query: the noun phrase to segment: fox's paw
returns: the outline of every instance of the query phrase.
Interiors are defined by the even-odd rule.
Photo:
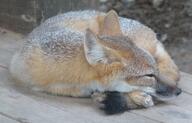
[[[91,96],[91,97],[95,103],[99,104],[103,101],[105,100],[106,96],[106,94],[101,92],[94,92]]]
[[[144,101],[143,106],[147,108],[150,107],[154,106],[154,104],[153,100],[151,96],[146,94],[145,97]]]
[[[93,94],[92,97],[95,103],[96,102],[98,104],[101,109],[105,111],[106,114],[115,114],[122,113],[128,110],[127,103],[126,99],[123,93],[117,92],[107,92],[101,93],[97,92]]]
[[[117,92],[116,91],[112,92],[108,91],[109,92],[102,92],[104,93],[96,92],[92,94],[92,98],[101,109],[104,110],[106,114],[115,114],[122,113],[128,110],[134,109],[147,108],[153,106],[154,104],[152,97],[146,93],[141,91],[134,91],[129,93],[125,93]]]
[[[131,99],[137,106],[138,108],[140,105],[141,109],[142,107],[146,108],[150,107],[154,105],[153,98],[151,96],[144,92],[140,91],[134,91],[127,94],[128,98],[130,98],[129,101]]]

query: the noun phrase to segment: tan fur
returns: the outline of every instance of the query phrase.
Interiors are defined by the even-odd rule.
[[[166,52],[160,53],[156,51],[156,52],[155,56],[157,61],[158,67],[160,74],[161,75],[167,78],[169,80],[167,81],[166,82],[166,83],[172,86],[176,86],[179,79],[180,79],[180,75],[179,70],[178,68],[172,60],[168,53]],[[156,47],[161,47],[162,47],[162,46],[159,42]],[[156,48],[158,49],[160,48]]]
[[[73,83],[86,83],[91,80],[92,80],[98,76],[96,72],[94,72],[93,68],[86,62],[83,54],[81,52],[80,56],[76,56],[74,59],[69,62],[65,62],[57,63],[55,61],[48,58],[45,58],[47,57],[43,55],[39,49],[36,49],[32,54],[28,60],[27,63],[29,67],[28,68],[31,73],[33,78],[35,79],[38,84],[42,85],[46,85],[50,83],[60,82]],[[46,63],[45,60],[45,59],[47,59]],[[87,71],[90,71],[88,74]],[[61,76],[66,75],[63,77]],[[49,66],[49,68],[46,67]]]
[[[154,104],[152,99],[151,96],[147,95],[148,94],[141,92],[143,91],[134,91],[130,93],[129,93],[126,95],[128,100],[132,100],[132,104],[133,103],[137,106],[133,106],[136,108],[138,106],[144,106],[145,108],[153,106]]]
[[[67,83],[71,83],[75,84],[76,83],[80,83],[83,85],[89,84],[92,80],[97,80],[104,83],[104,85],[109,78],[105,78],[105,76],[110,76],[115,69],[117,70],[121,68],[121,64],[116,63],[112,64],[109,66],[98,65],[94,66],[95,67],[89,65],[86,60],[82,49],[81,53],[70,61],[58,63],[53,60],[50,59],[41,52],[41,50],[37,49],[31,53],[32,55],[28,58],[26,62],[28,67],[28,70],[34,80],[35,80],[36,84],[43,85],[47,85],[51,83],[63,82]]]
[[[175,85],[174,81],[175,81],[179,80],[180,76],[179,75],[178,69],[170,57],[165,50],[160,54],[156,54],[156,51],[157,47],[162,47],[155,41],[157,40],[155,34],[151,29],[144,27],[142,28],[138,28],[138,29],[134,31],[137,32],[137,33],[133,35],[129,34],[124,34],[126,35],[130,38],[131,38],[134,43],[139,47],[143,48],[144,49],[154,56],[157,59],[158,63],[158,68],[161,74],[162,74],[165,76],[169,76],[169,79],[171,79],[172,83],[171,82],[168,84]],[[78,21],[70,22],[73,24],[66,24],[62,26],[65,26],[72,27],[72,28],[80,31],[84,31],[86,28],[90,28],[95,34],[104,34],[117,35],[121,35],[121,32],[119,33],[118,23],[114,24],[111,24],[116,28],[115,30],[109,29],[111,26],[107,27],[103,27],[104,23],[104,20],[105,16],[101,15],[99,15],[95,17],[95,21],[94,19],[89,21]],[[111,23],[115,22],[116,19],[116,16],[111,18],[113,18],[115,18],[114,20],[109,20],[112,19],[110,18],[107,20],[112,21]],[[112,15],[114,14],[110,14],[107,16],[114,16]],[[115,12],[110,12],[113,13]],[[110,22],[108,23],[109,24],[110,24]]]
[[[165,49],[162,53],[158,54],[156,53],[157,47],[164,47],[161,45],[159,45],[158,41],[157,41],[155,33],[150,29],[146,27],[142,27],[135,30],[134,29],[135,33],[131,34],[125,34],[123,35],[127,35],[137,46],[146,50],[147,51],[156,58],[158,66],[159,72],[165,76],[170,75],[168,76],[171,81],[169,84],[175,86],[176,83],[175,82],[179,80],[180,77],[178,68],[177,67],[168,54]],[[102,15],[98,15],[96,18],[97,21],[93,21],[89,22],[89,21],[84,23],[85,27],[83,28],[87,28],[91,25],[93,26],[89,27],[97,34],[117,35],[122,35],[122,33],[120,29],[117,27],[119,27],[119,23],[117,21],[116,13],[113,17],[114,11],[111,11],[108,16],[108,18],[104,18],[106,17]],[[81,22],[77,21],[76,23],[74,20],[74,23],[73,28],[77,29],[81,29],[77,26],[81,25]],[[105,27],[103,27],[105,20],[107,24]],[[122,54],[124,53],[122,52],[121,52]],[[120,50],[122,49],[117,49]],[[127,53],[125,54],[128,55]],[[110,28],[111,26],[111,30]],[[130,55],[129,53],[129,55],[131,57]]]
[[[107,35],[115,36],[122,35],[121,28],[120,30],[120,25],[118,20],[118,16],[116,12],[114,11],[112,11],[108,12],[108,13],[104,18],[102,22],[101,20],[99,25],[103,25],[104,26],[100,26],[100,32],[101,30],[100,34]]]
[[[77,87],[62,88],[49,86],[50,87],[46,87],[46,92],[57,95],[65,96],[80,97],[85,97],[85,95],[82,95],[81,90]]]
[[[155,77],[148,77],[147,75],[151,74],[158,75],[157,70],[161,77],[165,79],[165,83],[175,87],[178,79],[179,79],[179,73],[176,66],[168,54],[163,48],[163,47],[158,41],[154,32],[150,28],[143,26],[136,27],[131,31],[127,32],[121,29],[118,16],[114,11],[110,11],[109,13],[105,14],[102,13],[94,16],[90,19],[85,19],[71,20],[66,18],[62,22],[53,24],[49,27],[62,27],[65,29],[70,29],[76,32],[86,33],[85,38],[89,37],[92,42],[88,41],[86,42],[87,39],[81,39],[85,41],[83,43],[77,47],[74,45],[65,43],[63,45],[71,50],[75,55],[64,53],[62,57],[73,56],[59,61],[55,59],[51,55],[47,55],[42,48],[44,44],[37,44],[41,47],[32,47],[32,51],[26,48],[28,53],[26,57],[22,51],[19,56],[23,57],[27,73],[33,84],[44,89],[44,91],[55,94],[71,96],[83,96],[82,88],[90,88],[91,92],[97,90],[101,86],[108,90],[110,86],[117,86],[118,80],[125,76],[125,81],[121,82],[121,85],[128,84],[128,88],[127,93],[133,88],[129,90],[129,86],[132,85],[137,86],[154,87],[156,83]],[[142,102],[147,98],[151,98],[150,95],[143,96],[143,91],[137,91],[127,94],[137,105],[146,105]],[[11,68],[15,68],[16,63],[14,59]],[[96,47],[97,52],[93,51],[88,51]],[[58,84],[64,84],[63,88],[56,85]],[[95,55],[96,58],[91,59],[91,55]],[[89,61],[96,59],[96,60],[93,64]],[[18,72],[11,69],[13,74]],[[22,76],[16,76],[21,80]],[[91,90],[94,86],[100,86]],[[33,41],[29,43],[35,44]],[[77,42],[69,42],[73,44]],[[101,57],[100,61],[97,60]],[[47,28],[42,26],[41,28]],[[91,54],[91,53],[95,52],[95,54]],[[66,83],[67,87],[64,87]],[[148,104],[152,106],[152,103]],[[154,59],[156,60],[154,64]]]
[[[99,25],[97,24],[99,24],[95,18],[95,20],[93,19],[94,20],[85,21],[81,20],[77,22],[78,21],[74,21],[74,23],[73,21],[69,23],[73,23],[71,25],[70,24],[68,25],[65,26],[79,31],[81,31],[83,32],[84,31],[88,28],[90,28],[94,33],[98,34],[99,30]]]

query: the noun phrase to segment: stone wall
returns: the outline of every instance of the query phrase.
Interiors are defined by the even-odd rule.
[[[97,0],[1,0],[0,7],[0,26],[14,31],[26,34],[32,30],[35,27],[41,23],[41,22],[50,17],[58,14],[61,13],[73,10],[93,9],[95,9],[99,6]]]

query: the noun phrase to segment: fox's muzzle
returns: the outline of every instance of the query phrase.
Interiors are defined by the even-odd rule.
[[[181,94],[182,90],[180,88],[176,87],[172,87],[163,83],[158,83],[156,89],[156,94],[167,97],[170,96],[177,96]]]
[[[181,89],[177,87],[177,81],[170,80],[170,79],[164,76],[159,75],[157,76],[156,77],[157,81],[156,88],[156,95],[162,96],[165,97],[177,96],[181,94],[182,92],[182,90]],[[173,84],[170,84],[171,83]]]

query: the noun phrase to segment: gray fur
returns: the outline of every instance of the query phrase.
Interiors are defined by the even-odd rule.
[[[69,12],[64,14],[58,15],[47,20],[29,34],[23,48],[22,53],[22,54],[26,56],[23,58],[26,58],[30,56],[32,52],[31,51],[36,48],[40,49],[45,55],[58,62],[66,61],[77,56],[83,47],[83,43],[85,39],[85,32],[81,32],[64,26],[61,24],[67,24],[71,23],[72,20],[88,20],[92,19],[97,15],[101,14],[103,15],[105,13],[102,13],[94,11],[90,11],[86,10],[88,11]],[[147,28],[140,23],[136,21],[133,20],[120,17],[120,25],[123,33],[125,34],[129,34],[130,37],[118,37],[119,42],[114,42],[115,45],[120,45],[121,43],[121,49],[131,49],[135,54],[136,58],[132,60],[130,60],[128,65],[124,71],[127,75],[134,76],[143,75],[147,73],[154,73],[155,65],[155,61],[153,57],[146,51],[139,48],[132,42],[131,41],[134,37],[137,30],[138,29],[143,28]],[[148,62],[151,66],[151,69],[148,69],[148,71],[144,70],[142,60],[147,60],[147,64]],[[111,37],[109,37],[101,36],[100,39],[103,40],[117,41],[117,39],[107,39]]]
[[[87,11],[71,12],[70,12],[63,14],[58,15],[47,20],[38,27],[32,31],[29,35],[23,49],[23,52],[27,53],[28,50],[33,47],[37,47],[41,49],[44,53],[45,54],[61,60],[65,60],[67,58],[73,57],[79,52],[78,48],[82,48],[83,44],[82,44],[85,38],[85,33],[83,32],[79,32],[79,31],[68,28],[66,28],[60,25],[61,24],[66,23],[70,24],[71,19],[72,20],[87,20],[94,19],[92,18],[99,14],[103,15],[104,13],[93,11],[85,10]],[[136,21],[129,19],[124,18],[120,18],[120,22],[121,28],[124,33],[130,32],[134,32],[134,29],[139,27],[143,25]]]

